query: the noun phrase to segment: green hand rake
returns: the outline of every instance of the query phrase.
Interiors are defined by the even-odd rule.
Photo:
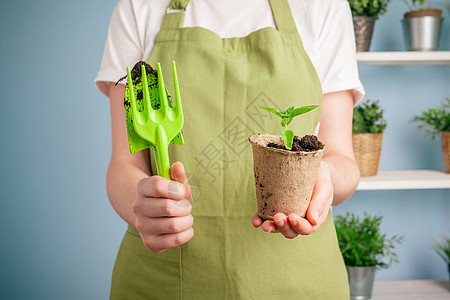
[[[157,64],[158,88],[160,103],[158,108],[154,109],[151,104],[152,102],[150,97],[145,66],[141,67],[142,71],[141,80],[143,84],[143,93],[142,106],[139,110],[134,89],[133,82],[129,67],[127,67],[128,86],[129,90],[132,121],[135,132],[143,139],[147,141],[154,146],[154,152],[158,175],[166,178],[171,179],[169,170],[170,168],[168,149],[169,144],[177,137],[181,137],[180,132],[183,126],[184,120],[181,102],[180,93],[175,63],[176,62],[172,61],[173,80],[175,96],[175,106],[171,107],[164,82],[160,64]]]

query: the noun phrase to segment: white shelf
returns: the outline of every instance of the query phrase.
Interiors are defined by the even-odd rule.
[[[365,177],[361,177],[357,190],[387,190],[410,189],[450,189],[450,175],[442,171],[432,170],[409,170],[403,171],[388,171],[380,172],[375,176]]]
[[[450,51],[428,51],[430,52],[422,51],[393,51],[389,52],[356,52],[357,60],[359,65],[418,65],[422,64],[437,65],[446,65],[450,64]]]
[[[377,282],[375,281],[371,300],[412,300],[410,299],[419,300],[446,300],[450,299],[449,285],[449,281],[417,280],[413,280],[409,281],[399,281]]]

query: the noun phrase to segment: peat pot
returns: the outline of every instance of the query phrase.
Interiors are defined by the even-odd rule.
[[[438,50],[443,20],[441,16],[443,10],[435,9],[425,9],[417,11],[412,11],[407,13],[402,21],[406,49],[410,51],[433,51]]]
[[[357,52],[362,52],[369,51],[373,32],[375,21],[375,17],[358,16],[354,16],[353,19],[354,31],[355,35],[356,49]]]
[[[304,218],[308,207],[324,150],[324,149],[312,151],[291,151],[269,147],[266,146],[271,142],[279,144],[284,143],[281,136],[265,134],[256,134],[249,137],[249,140],[252,146],[255,181],[257,204],[258,208],[257,213],[263,219],[272,220],[274,215],[279,212],[284,214],[295,213]]]
[[[350,290],[351,300],[359,300],[370,299],[372,295],[373,286],[375,275],[375,267],[356,267],[346,266],[347,270],[349,282]]]

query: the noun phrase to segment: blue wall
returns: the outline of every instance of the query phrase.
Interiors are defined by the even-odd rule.
[[[116,1],[59,1],[53,0],[31,1],[17,0],[3,3],[0,12],[0,98],[3,104],[0,114],[1,153],[0,158],[0,299],[104,299],[108,297],[111,272],[114,260],[125,226],[109,205],[105,191],[105,175],[110,149],[109,101],[97,91],[93,83],[101,58],[109,19]],[[437,104],[449,95],[449,66],[422,66],[378,67],[364,66],[359,70],[369,98],[380,99],[390,125],[386,131],[380,169],[443,168],[438,142],[427,139],[407,122],[414,114]],[[429,248],[432,240],[449,230],[450,195],[448,190],[424,190],[420,191],[392,191],[358,192],[345,204],[335,209],[335,214],[343,214],[348,209],[362,215],[363,211],[385,215],[383,229],[390,234],[403,234],[406,238],[405,244],[398,248],[400,263],[378,273],[377,280],[428,279],[447,279],[446,266]],[[395,0],[388,15],[380,20],[376,26],[372,50],[402,50],[403,44],[399,20],[404,9],[402,2]],[[444,25],[442,49],[449,49],[449,20]]]

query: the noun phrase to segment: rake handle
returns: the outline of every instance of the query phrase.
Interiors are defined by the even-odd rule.
[[[169,143],[164,128],[161,124],[158,124],[156,128],[156,140],[155,151],[156,149],[155,158],[157,170],[158,175],[171,180],[170,171],[170,162],[169,158],[168,149]]]

